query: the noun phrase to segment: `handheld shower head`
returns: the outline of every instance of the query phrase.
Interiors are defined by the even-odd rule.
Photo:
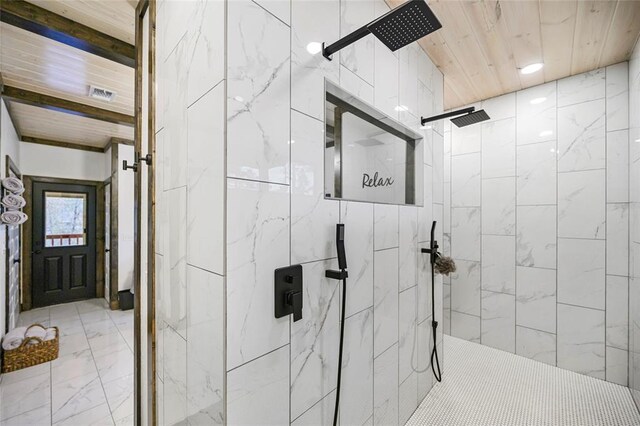
[[[349,34],[328,46],[323,45],[322,55],[330,61],[332,55],[347,46],[372,33],[391,50],[395,51],[443,27],[424,0],[409,0],[366,25]]]

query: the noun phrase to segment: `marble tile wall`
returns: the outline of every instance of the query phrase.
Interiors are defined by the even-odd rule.
[[[630,221],[629,244],[630,254],[629,258],[628,329],[629,340],[628,365],[629,386],[637,406],[640,407],[640,44],[637,44],[629,64],[628,74],[629,78],[629,149],[628,153],[629,167],[629,180],[630,184],[629,193],[630,198],[629,211]],[[620,355],[621,360],[619,367],[623,372],[625,368],[624,357]],[[624,326],[624,319],[621,315],[616,318],[620,325]],[[624,337],[619,335],[618,338]]]
[[[444,282],[445,331],[454,336],[477,342],[591,376],[627,386],[629,261],[629,147],[630,133],[628,116],[630,79],[628,63],[625,62],[484,101],[474,106],[485,108],[491,117],[490,121],[460,129],[445,122],[445,193],[445,211],[451,219],[445,221],[445,247],[458,264],[458,271]]]
[[[226,143],[227,149],[226,198],[226,327],[227,420],[229,424],[261,424],[330,425],[335,397],[341,298],[346,297],[345,339],[340,421],[343,425],[380,424],[404,424],[432,386],[427,355],[432,344],[430,332],[430,282],[418,255],[419,247],[428,243],[431,218],[442,217],[442,177],[434,176],[434,169],[443,170],[442,155],[434,161],[432,152],[442,152],[443,132],[440,123],[429,129],[419,129],[419,116],[442,110],[442,76],[416,44],[393,53],[371,36],[335,55],[331,62],[306,50],[310,42],[330,42],[389,10],[383,0],[315,0],[302,2],[239,0],[227,3],[227,46]],[[325,77],[425,135],[425,207],[410,207],[324,200],[324,85]],[[273,318],[273,269],[297,263],[304,265],[304,319],[294,323],[291,318]],[[346,295],[342,293],[340,283],[324,278],[324,270],[336,267],[335,223],[345,223],[349,274]],[[435,192],[440,195],[439,204],[432,204]]]
[[[225,65],[225,2],[197,0],[185,2],[165,0],[157,2],[157,21],[156,67],[157,71],[156,142],[155,160],[156,164],[156,311],[157,411],[158,424],[225,424],[224,361],[225,288],[226,272],[224,253],[225,218],[225,93],[227,84]]]

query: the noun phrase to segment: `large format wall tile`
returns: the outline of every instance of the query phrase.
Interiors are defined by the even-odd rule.
[[[516,178],[512,177],[503,177],[505,178],[482,179],[482,233],[496,235],[515,235],[516,219]]]
[[[416,309],[416,287],[412,287],[400,293],[399,298],[399,382],[403,382],[413,372],[414,366],[417,359],[417,346],[416,335],[417,327],[416,320],[417,316]]]
[[[628,353],[626,350],[622,350],[610,347],[606,347],[606,380],[623,386],[628,386]]]
[[[188,117],[189,129],[187,149],[188,164],[187,177],[187,263],[220,274],[224,274],[224,193],[225,189],[224,160],[225,145],[224,140],[224,84],[219,84],[188,109]],[[204,216],[202,212],[209,212]]]
[[[235,23],[229,25],[227,59],[228,63],[227,100],[227,172],[229,176],[275,183],[288,183],[289,146],[290,134],[290,28],[258,5],[248,0],[239,0],[228,3],[228,22]]]
[[[470,126],[462,127],[452,126],[451,135],[452,144],[451,149],[451,153],[453,156],[471,153],[477,153],[481,151],[482,143],[482,126]]]
[[[238,180],[228,178],[227,198],[227,369],[230,370],[289,342],[289,317],[276,319],[273,314],[273,271],[277,268],[289,265],[289,190],[287,186]]]
[[[451,303],[451,310],[458,312],[478,316],[480,316],[480,291],[481,267],[479,262],[456,260],[457,270],[452,276],[451,293],[452,302]]]
[[[470,315],[458,312],[452,310],[451,315],[451,335],[455,337],[463,339],[477,343],[481,343],[481,336],[480,329],[481,325],[479,316]]]
[[[622,62],[620,63],[606,67],[606,89],[607,131],[623,129],[627,129],[629,125],[629,68],[628,63]]]
[[[616,275],[627,276],[629,272],[629,207],[628,203],[618,203],[606,205],[607,212],[606,267],[607,274]]]
[[[339,220],[339,202],[335,200],[328,200],[324,198],[324,134],[323,123],[293,110],[291,116],[291,124],[292,140],[296,141],[291,146],[291,263],[300,263],[326,259],[336,256],[335,247],[335,225]]]
[[[605,134],[606,125],[604,111],[604,100],[600,99],[573,105],[558,109],[558,170],[561,172],[597,169],[604,168],[606,159]]]
[[[605,68],[599,69],[562,79],[558,81],[558,107],[585,102],[595,99],[600,99],[605,97]]]
[[[292,1],[291,7],[291,108],[311,116],[319,120],[324,120],[324,92],[325,78],[337,83],[339,79],[339,60],[327,61],[321,53],[311,53],[308,49],[310,43],[332,42],[339,39],[339,28],[340,2],[336,0],[313,0],[301,2]],[[294,135],[292,140],[296,140]]]
[[[556,335],[554,334],[518,326],[516,328],[516,354],[554,366],[556,365]]]
[[[417,284],[417,272],[418,238],[417,208],[408,206],[400,206],[399,209],[399,285],[400,292]]]
[[[604,311],[561,304],[559,303],[558,308],[557,364],[559,367],[605,380],[605,316]]]
[[[516,134],[515,118],[509,118],[498,121],[491,121],[482,124],[482,179],[516,175],[516,149],[515,140]]]
[[[628,315],[629,307],[629,278],[609,275],[606,278],[606,345],[624,350],[628,350],[629,330],[629,319]]]
[[[516,116],[516,92],[506,94],[482,101],[482,108],[490,112],[490,121],[496,121],[511,118]]]
[[[373,204],[341,201],[341,221],[345,226],[345,248],[349,273],[346,306],[346,316],[348,317],[367,308],[372,307],[374,302],[373,295],[374,278],[373,251],[374,234],[373,225]]]
[[[563,303],[605,310],[605,260],[603,256],[605,241],[596,240],[572,239],[558,238],[558,302]]]
[[[319,401],[335,388],[338,361],[340,308],[339,293],[340,282],[326,278],[324,274],[325,270],[337,268],[336,261],[320,261],[303,265],[304,286],[303,303],[303,319],[296,322],[291,322],[291,419],[297,418]]]
[[[170,327],[165,327],[164,332],[164,398],[165,402],[164,411],[164,416],[166,424],[176,424],[186,421],[187,417],[187,346],[184,338]]]
[[[549,142],[539,143],[517,147],[517,205],[549,205],[556,204],[557,180],[557,174],[556,141],[547,141]]]
[[[556,92],[557,82],[554,81],[520,91],[516,93],[517,110],[516,123],[517,132],[516,141],[517,145],[523,145],[552,140],[556,139],[555,128],[556,130]]]
[[[264,424],[269,425],[281,425],[289,423],[289,347],[285,346],[237,368],[227,373],[227,424],[244,425]]]
[[[187,346],[186,353],[187,373],[186,390],[189,421],[196,424],[224,424],[224,332],[224,278],[196,267],[188,266],[187,273],[188,280],[187,319]]]
[[[388,249],[389,250],[375,251],[374,257],[374,356],[378,356],[392,345],[398,341],[398,311],[399,307],[398,268],[398,248]]]
[[[374,37],[365,37],[361,42],[353,44],[339,51],[340,63],[369,84],[374,85]],[[340,2],[341,9],[340,28],[340,33],[344,35],[348,34],[363,26],[375,19],[375,2],[370,1],[349,0]],[[334,60],[338,58],[334,54]]]
[[[399,390],[398,373],[398,346],[395,344],[374,359],[374,401],[373,424],[379,426],[398,425],[398,394]]]
[[[516,248],[514,236],[507,236],[483,235],[482,240],[482,289],[501,293],[516,294],[516,258],[515,254]]]
[[[168,274],[164,288],[165,300],[169,303],[164,313],[168,325],[183,337],[186,337],[186,311],[187,289],[187,264],[186,260],[187,252],[186,232],[187,228],[186,201],[187,196],[186,186],[168,191],[169,209],[168,252],[168,264],[164,267],[168,269]]]
[[[547,268],[556,268],[556,206],[519,206],[517,209],[517,245],[516,251],[517,265],[524,266]]]
[[[346,319],[345,325],[342,382],[340,409],[340,424],[364,424],[373,414],[374,361],[373,356],[373,309],[366,309]]]
[[[433,135],[433,202],[441,204],[444,202],[444,196],[443,192],[444,188],[443,181],[444,183],[444,139],[442,135],[434,132]]]
[[[480,218],[481,212],[479,208],[452,208],[451,239],[451,245],[452,257],[456,259],[471,260],[479,261],[481,252],[481,229]]]
[[[592,170],[588,171],[565,173],[559,173],[558,178],[558,237],[604,239],[606,234],[606,221],[605,170]]]
[[[398,81],[399,69],[399,64],[398,57],[392,52],[382,43],[378,39],[374,39],[375,49],[375,63],[374,102],[375,107],[383,112],[390,117],[397,119],[400,118],[398,114],[402,108],[398,102],[398,85],[394,85],[384,84],[384,82],[394,81]]]
[[[398,104],[407,109],[405,110],[414,116],[418,116],[425,113],[418,109],[418,59],[420,47],[415,42],[398,51],[399,61],[399,89]]]
[[[453,156],[451,160],[452,179],[451,194],[452,207],[476,207],[481,205],[481,160],[479,152],[457,156]],[[436,201],[434,196],[434,203]]]
[[[375,250],[380,250],[394,247],[398,247],[399,235],[398,221],[399,217],[399,206],[395,205],[379,204],[374,204],[374,225],[375,229],[374,242],[374,246]]]
[[[497,293],[489,291],[482,291],[481,332],[481,343],[492,347],[513,353],[515,353],[515,317],[516,313],[515,296],[507,294]]]
[[[627,129],[607,133],[606,140],[607,150],[606,154],[607,158],[606,170],[607,190],[607,202],[629,202],[629,132]]]
[[[547,269],[524,267],[517,267],[516,318],[516,324],[522,326],[551,333],[555,333],[556,329],[556,271],[551,269]]]

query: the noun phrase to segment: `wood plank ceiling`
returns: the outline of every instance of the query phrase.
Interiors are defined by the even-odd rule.
[[[2,84],[6,87],[21,89],[88,107],[105,111],[105,120],[79,116],[77,111],[68,113],[52,110],[56,105],[26,105],[17,99],[5,97],[13,120],[18,132],[24,140],[54,141],[63,144],[85,146],[93,149],[107,146],[112,138],[133,139],[134,89],[135,69],[117,61],[85,50],[75,45],[63,43],[49,37],[20,28],[4,18],[0,25],[1,48],[0,52]],[[106,36],[104,43],[109,43],[108,36],[132,44],[134,39],[135,0],[94,1],[90,0],[32,0],[24,4],[27,9],[31,3],[41,7],[44,12],[51,11],[69,20],[71,31],[85,25],[90,31],[97,30],[91,35],[98,44],[102,33]],[[89,89],[91,85],[117,92],[114,100],[109,102],[89,97]],[[111,112],[131,119],[117,124],[109,122]],[[37,14],[35,18],[51,23],[47,16],[28,10],[28,19]]]
[[[623,61],[628,60],[640,33],[640,1],[611,0],[607,1],[567,0],[562,1],[544,0],[474,0],[468,1],[428,0],[429,5],[444,27],[419,41],[420,44],[444,75],[445,109],[449,109]],[[528,75],[520,74],[519,69],[537,61],[545,64],[542,71]],[[401,4],[404,0],[387,0],[392,7]]]

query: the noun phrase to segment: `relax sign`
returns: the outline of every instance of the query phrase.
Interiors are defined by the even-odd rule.
[[[377,170],[372,178],[368,173],[363,173],[362,184],[362,188],[369,187],[369,188],[384,187],[392,186],[394,182],[394,179],[390,177],[385,178],[379,177]]]

